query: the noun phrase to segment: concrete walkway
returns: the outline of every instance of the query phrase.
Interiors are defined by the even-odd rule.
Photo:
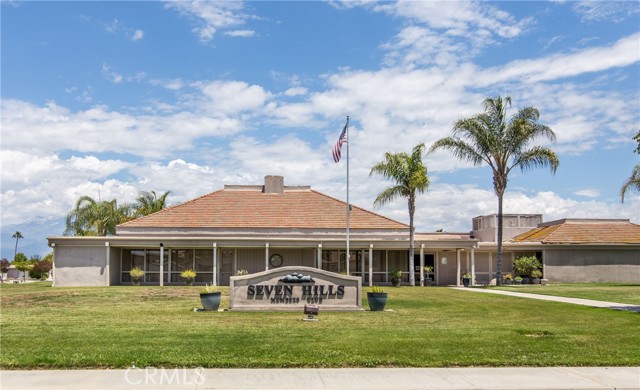
[[[132,368],[127,370],[74,370],[0,371],[0,386],[3,390],[24,389],[89,389],[299,389],[324,389],[387,390],[430,389],[454,390],[477,389],[525,389],[540,390],[563,389],[640,389],[640,367],[551,367],[547,368],[365,368],[343,369],[160,369],[153,368],[143,369]]]
[[[519,292],[479,288],[451,287],[456,290],[503,295],[525,298],[559,302],[596,307],[627,311],[638,312],[640,313],[640,305],[627,304],[612,302],[600,301],[576,298],[563,297]]]

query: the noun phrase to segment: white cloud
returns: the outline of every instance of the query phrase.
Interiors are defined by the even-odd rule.
[[[234,30],[225,32],[223,34],[231,37],[241,37],[245,38],[252,37],[256,35],[256,32],[252,30]]]
[[[603,21],[609,21],[617,23],[622,21],[633,15],[640,13],[640,6],[637,1],[580,1],[573,4],[572,9],[577,13],[582,15],[582,21],[592,22]]]
[[[154,80],[156,79],[150,81],[151,84],[155,86],[160,86],[167,89],[172,90],[178,90],[182,89],[185,85],[185,83],[179,78],[175,79],[157,80]]]
[[[293,87],[288,89],[287,89],[284,94],[287,96],[296,96],[305,95],[308,93],[308,89],[303,87]]]
[[[120,84],[123,80],[123,76],[115,71],[110,66],[103,62],[101,72],[104,77],[108,80],[113,83]]]
[[[531,83],[554,80],[581,75],[582,74],[602,71],[629,66],[640,61],[640,52],[638,48],[640,44],[640,33],[635,33],[620,39],[611,45],[583,49],[574,53],[556,54],[538,59],[522,60],[513,61],[503,66],[487,69],[479,75],[481,80],[479,84],[483,86],[493,85],[503,82],[516,80],[520,82]]]
[[[271,96],[271,94],[258,85],[250,85],[244,82],[236,81],[216,81],[208,83],[201,83],[197,84],[204,97],[200,104],[203,110],[212,112],[235,113],[250,110],[259,110]]]
[[[131,39],[131,40],[135,42],[136,41],[142,40],[144,36],[144,31],[137,29],[133,32]]]
[[[2,128],[3,140],[3,149],[31,152],[37,150],[41,153],[52,153],[69,148],[69,140],[73,140],[73,149],[81,153],[97,153],[115,151],[139,156],[157,158],[170,156],[181,151],[193,149],[195,140],[202,137],[228,137],[242,130],[242,124],[219,109],[215,117],[206,113],[178,112],[165,115],[138,115],[122,113],[98,106],[82,111],[75,112],[51,102],[42,107],[18,100],[2,100],[3,124]]]
[[[600,190],[596,189],[583,189],[575,192],[573,193],[576,195],[585,197],[596,198],[600,196],[601,192]]]
[[[201,41],[206,42],[212,39],[218,30],[233,28],[246,23],[252,16],[244,13],[244,3],[239,1],[202,1],[192,0],[190,1],[169,1],[165,6],[170,9],[175,9],[181,14],[196,20],[197,27],[192,30],[198,35]]]

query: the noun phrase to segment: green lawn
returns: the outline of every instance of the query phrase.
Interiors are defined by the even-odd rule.
[[[491,287],[489,288],[510,291],[524,292],[547,295],[570,297],[612,302],[640,305],[640,284],[597,283],[581,283],[579,284],[562,284],[538,285],[515,285],[499,287]]]
[[[302,312],[239,313],[235,312],[194,312],[192,308],[200,306],[197,287],[149,287],[53,288],[47,282],[24,285],[5,285],[1,287],[0,368],[124,368],[133,364],[140,367],[421,367],[485,366],[640,366],[640,315],[635,313],[486,294],[476,294],[444,288],[387,288],[390,299],[387,312],[320,313],[319,322],[302,322]],[[223,308],[228,304],[227,297],[223,297]]]

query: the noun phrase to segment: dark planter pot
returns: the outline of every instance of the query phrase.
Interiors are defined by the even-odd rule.
[[[187,286],[191,286],[193,285],[193,281],[195,280],[191,279],[185,279],[185,283]]]
[[[533,278],[531,279],[532,283],[533,284],[540,284],[541,280],[540,278]]]
[[[204,310],[209,311],[218,311],[220,305],[221,297],[221,292],[214,292],[212,293],[200,293],[201,302]]]
[[[530,283],[530,279],[526,277],[523,277],[522,282],[522,284],[526,284],[525,285]]]
[[[401,278],[398,278],[394,277],[390,280],[392,281],[392,286],[395,287],[399,287],[401,283]]]
[[[463,283],[464,288],[465,287],[469,287],[471,278],[464,278],[462,279]]]
[[[141,282],[141,279],[132,279],[132,281],[131,281],[133,286],[140,286]]]
[[[517,285],[523,284],[523,281],[521,280],[515,280],[515,284],[519,284]]]
[[[504,284],[509,285],[513,285],[514,283],[515,282],[511,279],[507,279],[509,280],[505,280],[504,283]]]
[[[371,311],[383,311],[386,304],[387,298],[387,293],[376,293],[368,292],[367,294],[368,304]]]

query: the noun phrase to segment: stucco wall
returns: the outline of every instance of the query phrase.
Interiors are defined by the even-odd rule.
[[[107,253],[107,249],[103,246],[57,246],[55,249],[55,261],[54,284],[57,287],[74,286],[103,286],[108,285],[109,279],[105,265]]]
[[[595,250],[574,249],[565,250],[559,249],[545,250],[544,255],[544,277],[551,282],[619,282],[640,283],[640,250],[634,250]]]

